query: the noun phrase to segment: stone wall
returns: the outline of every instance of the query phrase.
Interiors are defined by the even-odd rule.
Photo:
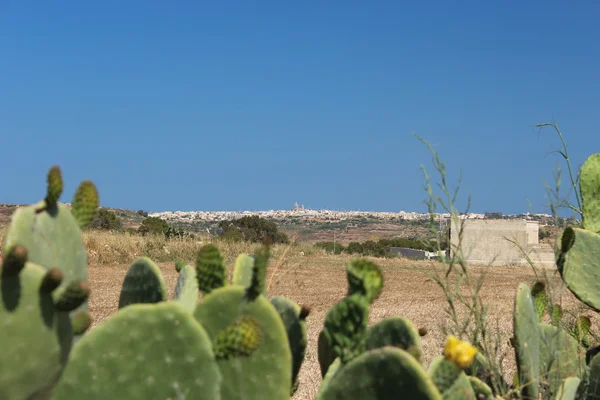
[[[470,264],[501,266],[528,265],[519,247],[529,254],[534,248],[538,253],[540,249],[538,238],[539,225],[536,221],[516,220],[473,220],[459,220],[459,224],[465,222],[461,246],[463,255]],[[451,241],[453,250],[458,244],[460,225],[456,226],[453,221],[451,228]],[[547,253],[548,249],[544,248],[540,251]],[[543,259],[548,259],[547,255],[541,255]],[[515,242],[511,243],[507,238]]]

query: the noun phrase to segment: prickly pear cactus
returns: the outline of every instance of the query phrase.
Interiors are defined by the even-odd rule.
[[[195,318],[205,327],[215,346],[221,349],[227,349],[229,356],[219,358],[218,363],[223,379],[221,386],[222,400],[259,400],[289,400],[292,383],[292,356],[284,324],[276,310],[266,297],[259,295],[251,301],[247,298],[246,288],[238,285],[230,285],[225,287],[214,289],[200,302],[194,313]],[[253,330],[247,329],[243,332],[239,330],[240,322],[245,318],[250,318],[256,322],[256,326],[261,334],[260,342],[256,340],[256,335],[252,335]],[[238,353],[231,354],[235,348],[239,349]],[[257,347],[251,343],[259,343]],[[242,340],[245,336],[248,340]]]
[[[328,372],[328,370],[334,361],[338,358],[332,350],[330,346],[324,330],[321,330],[318,337],[317,346],[317,354],[322,378],[324,378]]]
[[[226,285],[226,270],[224,260],[217,247],[212,244],[207,244],[201,248],[197,255],[196,264],[198,286],[199,290],[205,294],[209,293],[213,290],[222,287]]]
[[[71,349],[73,334],[68,312],[62,312],[56,309],[52,294],[61,283],[62,273],[57,269],[47,269],[27,261],[27,252],[24,247],[16,246],[8,250],[2,265],[0,279],[0,318],[1,324],[0,359],[0,399],[49,399],[54,385],[59,378],[67,361]]]
[[[471,386],[475,395],[475,398],[479,400],[493,400],[494,398],[492,389],[485,383],[476,377],[468,376],[468,379]]]
[[[380,295],[383,288],[383,275],[379,267],[374,263],[365,259],[356,259],[347,264],[346,269],[348,284],[348,295],[359,293],[364,294],[371,304]]]
[[[586,373],[581,380],[577,388],[576,394],[576,398],[579,399],[589,400],[596,399],[600,397],[600,356],[596,355],[591,358]]]
[[[327,345],[327,350],[332,352],[332,359],[339,357],[344,365],[353,358],[357,356],[365,350],[365,341],[367,328],[369,307],[368,299],[359,292],[344,298],[330,309],[326,316],[323,329],[324,335]]]
[[[579,178],[582,203],[582,224],[584,229],[572,227],[567,227],[558,238],[555,251],[557,259],[557,267],[568,289],[580,300],[600,312],[600,234],[600,175],[600,154],[594,154],[587,159],[581,169]]]
[[[61,285],[52,295],[56,297],[60,295],[67,285],[74,281],[88,281],[87,257],[83,242],[80,228],[86,225],[96,212],[98,205],[98,193],[93,183],[89,181],[82,182],[76,192],[71,211],[66,205],[57,203],[62,191],[63,186],[61,172],[58,166],[53,166],[48,173],[48,187],[45,199],[36,204],[17,209],[11,218],[11,222],[5,236],[5,254],[9,248],[18,245],[23,245],[28,251],[29,261],[45,268],[59,268],[62,272],[64,277]],[[87,309],[87,302],[85,302],[72,313]]]
[[[596,233],[600,232],[600,154],[594,154],[587,159],[581,168],[580,173],[580,191],[583,205],[582,216],[582,220],[584,229]]]
[[[336,358],[333,362],[331,362],[329,366],[324,375],[319,388],[319,393],[324,392],[326,387],[327,387],[342,365],[341,360],[340,358]]]
[[[417,361],[421,362],[422,358],[421,339],[418,330],[410,320],[401,317],[393,316],[384,319],[372,326],[368,328],[366,339],[366,349],[369,350],[390,345],[398,347],[405,350],[410,354],[414,356]]]
[[[147,257],[139,257],[130,267],[124,279],[119,301],[118,307],[122,308],[131,304],[140,303],[155,303],[167,300],[167,288],[159,268],[152,260]]]
[[[270,250],[268,246],[264,245],[255,251],[254,257],[254,261],[250,283],[246,288],[246,298],[251,301],[260,295],[266,296],[266,273],[270,256]]]
[[[233,273],[232,280],[232,284],[240,285],[246,287],[250,285],[252,277],[254,265],[254,258],[246,254],[240,254],[235,260]]]
[[[540,387],[545,388],[549,398],[555,397],[560,387],[563,380],[569,377],[582,377],[585,370],[585,352],[583,348],[579,346],[577,341],[564,330],[551,325],[544,324],[540,324],[540,372]]]
[[[562,233],[557,241],[557,267],[565,284],[576,297],[584,303],[600,312],[600,235],[590,231],[584,230],[579,228],[567,227]]]
[[[411,355],[405,351],[395,347],[388,346],[364,352],[340,368],[328,381],[326,385],[322,385],[316,400],[336,400],[340,399],[355,400],[395,400],[401,398],[419,400],[441,400],[442,397],[431,379],[417,360]]]
[[[297,382],[297,378],[302,364],[304,360],[307,343],[307,329],[305,320],[308,315],[308,310],[300,306],[288,298],[281,296],[277,296],[271,299],[271,302],[279,314],[283,322],[286,329],[289,344],[292,355],[292,383],[294,388]]]
[[[475,400],[475,393],[470,381],[464,371],[453,362],[447,359],[442,356],[438,356],[432,360],[428,372],[437,388],[444,399],[468,399]]]
[[[577,397],[577,392],[581,379],[577,377],[570,377],[565,379],[561,386],[559,391],[556,396],[556,400],[575,400]]]
[[[180,266],[179,274],[174,293],[174,299],[178,301],[184,308],[190,312],[194,311],[198,303],[199,296],[199,292],[195,267],[189,265]]]
[[[56,389],[53,400],[82,399],[108,399],[125,398],[133,400],[160,399],[221,399],[220,388],[222,380],[209,337],[203,327],[178,302],[166,301],[153,304],[132,304],[122,309],[82,338],[73,350],[67,367]]]
[[[531,290],[531,294],[534,301],[538,317],[538,321],[541,322],[545,313],[545,311],[548,305],[547,295],[544,282],[538,281],[532,286]]]
[[[513,319],[514,327],[514,342],[519,382],[522,384],[521,393],[523,399],[538,400],[538,394],[540,363],[540,344],[541,332],[538,323],[538,316],[529,287],[524,283],[519,284],[514,306],[514,315]]]

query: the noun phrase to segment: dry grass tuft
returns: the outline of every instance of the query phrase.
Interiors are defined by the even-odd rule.
[[[219,248],[228,263],[233,261],[241,253],[252,253],[259,245],[246,242],[232,242],[206,236],[198,236],[193,239],[187,238],[167,239],[163,236],[154,235],[146,236],[140,236],[127,233],[100,231],[85,231],[83,235],[84,244],[87,250],[89,263],[102,265],[111,264],[131,263],[137,257],[146,256],[157,262],[166,262],[180,260],[191,262],[196,259],[196,254],[203,245],[213,243]],[[306,245],[295,244],[291,245],[273,245],[271,251],[274,258],[280,256],[286,251],[291,255],[297,255],[303,252],[309,254],[312,250]]]

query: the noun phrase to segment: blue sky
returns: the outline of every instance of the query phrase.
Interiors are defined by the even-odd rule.
[[[62,201],[69,201],[79,181],[91,178],[99,188],[102,206],[151,210],[253,210],[290,208],[296,200],[310,208],[425,211],[421,163],[433,173],[430,153],[411,133],[415,132],[434,144],[447,165],[452,185],[463,170],[462,192],[472,194],[472,210],[512,213],[527,211],[545,212],[544,180],[551,180],[557,157],[546,154],[559,144],[554,131],[533,129],[534,124],[556,120],[566,136],[575,167],[600,148],[600,132],[596,119],[600,105],[599,3],[595,1],[565,2],[554,1],[448,2],[353,1],[165,2],[161,1],[47,2],[0,0],[0,130],[4,170],[0,202],[31,204],[44,196],[46,171],[52,164],[60,164],[66,184]],[[464,195],[457,206],[464,208]]]

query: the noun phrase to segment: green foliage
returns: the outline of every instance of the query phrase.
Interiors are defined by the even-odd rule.
[[[145,218],[149,216],[148,212],[147,212],[143,210],[138,210],[136,213],[136,214]]]
[[[358,242],[350,242],[346,248],[340,242],[324,241],[315,243],[312,247],[323,249],[330,254],[338,254],[345,253],[355,255],[378,257],[386,257],[390,256],[390,247],[396,247],[407,248],[430,251],[438,251],[438,246],[435,240],[424,241],[415,239],[403,238],[394,238],[390,239],[381,239],[377,241],[369,240],[362,243]],[[440,250],[444,250],[448,248],[448,244],[445,238],[440,244]]]
[[[169,226],[166,221],[162,220],[161,218],[155,217],[148,217],[143,220],[141,224],[138,228],[138,233],[145,235],[149,234],[160,235],[165,235],[168,230],[169,230]]]
[[[363,250],[363,245],[359,242],[350,242],[347,247],[345,251],[346,253],[351,254],[363,254],[364,248]]]
[[[169,227],[164,233],[166,238],[169,239],[177,239],[192,238],[196,237],[192,233],[188,232],[181,228],[171,227]]]
[[[113,211],[104,208],[100,208],[97,213],[88,226],[88,228],[92,229],[105,230],[111,230],[115,231],[117,230],[121,230],[123,225],[121,221]]]
[[[327,253],[339,255],[340,254],[346,250],[342,244],[338,242],[326,241],[322,241],[314,244],[313,247],[325,250]]]
[[[538,236],[538,240],[541,241],[545,239],[550,237],[551,235],[550,231],[546,228],[542,227],[539,227]]]
[[[260,217],[256,215],[251,216],[247,216],[234,220],[220,221],[218,226],[222,231],[220,238],[237,241],[240,240],[259,243],[269,243],[273,244],[280,243],[289,243],[289,239],[284,233],[279,231],[277,225],[273,222]]]

